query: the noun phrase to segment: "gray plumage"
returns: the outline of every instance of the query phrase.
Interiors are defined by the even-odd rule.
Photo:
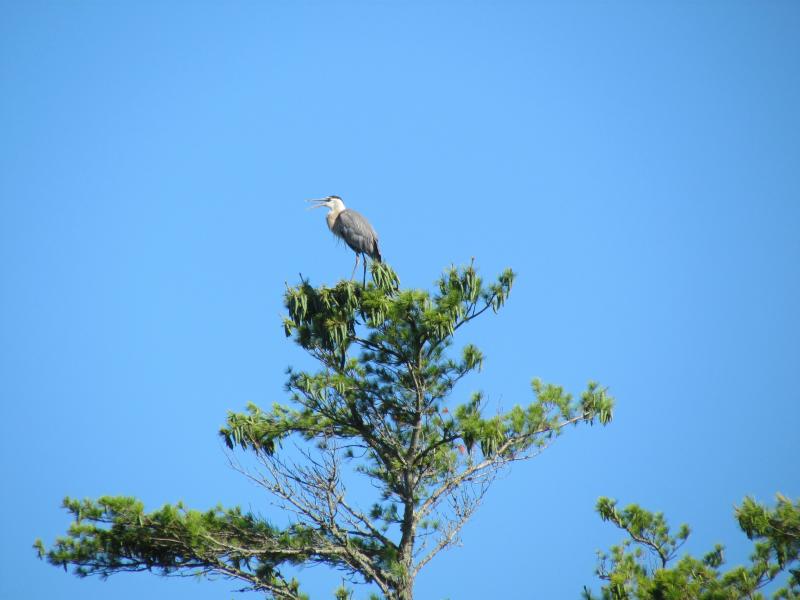
[[[381,256],[378,245],[378,236],[373,228],[363,215],[351,209],[345,209],[337,216],[331,229],[334,234],[344,241],[357,254],[365,254],[377,262],[381,262]]]
[[[329,211],[325,218],[329,228],[336,236],[344,241],[356,254],[356,259],[351,278],[354,276],[360,257],[364,255],[364,276],[363,281],[365,285],[366,273],[366,255],[378,262],[382,261],[378,243],[378,235],[365,217],[356,211],[346,208],[340,197],[336,196],[329,196],[323,199],[310,201],[317,203],[312,208],[327,207]]]

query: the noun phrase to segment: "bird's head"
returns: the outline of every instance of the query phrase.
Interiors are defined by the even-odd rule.
[[[324,207],[334,211],[340,211],[345,208],[343,202],[339,196],[332,195],[321,199],[313,199],[307,201],[315,203],[309,209]]]

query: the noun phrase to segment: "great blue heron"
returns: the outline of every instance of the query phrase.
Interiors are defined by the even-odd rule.
[[[340,197],[334,195],[321,199],[308,201],[317,203],[312,208],[326,207],[330,210],[326,217],[327,224],[330,230],[347,244],[356,254],[356,259],[351,278],[352,279],[357,268],[360,255],[366,255],[378,262],[382,260],[378,245],[378,235],[365,217],[356,211],[346,208]],[[366,256],[363,260],[364,271],[363,284],[366,280]]]

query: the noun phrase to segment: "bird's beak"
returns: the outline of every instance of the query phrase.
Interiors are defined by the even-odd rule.
[[[310,200],[306,200],[306,202],[312,202],[317,203],[312,206],[310,206],[306,209],[309,210],[327,206],[327,199],[308,199]]]

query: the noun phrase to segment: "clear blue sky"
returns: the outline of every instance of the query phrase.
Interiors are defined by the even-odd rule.
[[[69,523],[59,506],[62,496],[137,495],[152,509],[179,499],[196,508],[238,504],[270,513],[260,493],[228,468],[216,433],[228,410],[283,400],[284,367],[308,362],[281,333],[281,292],[302,273],[318,284],[349,276],[354,257],[327,232],[322,212],[305,212],[305,198],[336,194],[369,217],[380,234],[384,255],[408,286],[430,286],[442,268],[474,258],[487,278],[508,265],[520,273],[507,309],[460,334],[486,351],[485,370],[458,389],[456,401],[481,388],[500,407],[531,401],[529,381],[534,375],[579,392],[590,377],[608,385],[619,402],[612,426],[571,430],[542,456],[500,479],[464,534],[465,546],[439,556],[417,581],[419,599],[506,598],[512,600],[577,598],[583,584],[594,584],[594,552],[621,538],[592,512],[600,494],[638,503],[694,525],[692,551],[727,542],[733,562],[745,558],[747,546],[732,517],[733,505],[749,493],[769,502],[777,491],[800,497],[800,3],[794,1],[632,2],[390,1],[134,2],[5,0],[0,3],[0,235],[3,524],[0,597],[36,600],[231,598],[236,584],[167,580],[142,574],[82,581],[36,560],[30,546],[37,536],[50,543]],[[339,577],[310,569],[302,581],[315,599],[330,597]]]

